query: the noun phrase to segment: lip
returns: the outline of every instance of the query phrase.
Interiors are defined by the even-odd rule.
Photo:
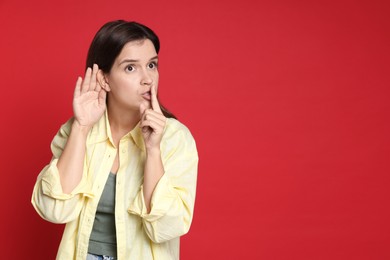
[[[143,98],[149,101],[151,100],[151,93],[152,92],[148,91],[142,94],[142,96]]]

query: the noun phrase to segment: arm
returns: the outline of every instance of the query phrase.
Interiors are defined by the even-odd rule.
[[[150,212],[150,203],[153,192],[160,179],[164,174],[164,169],[161,157],[160,145],[163,133],[166,123],[166,119],[161,110],[159,105],[155,86],[152,86],[151,91],[151,109],[146,109],[142,103],[140,108],[141,116],[141,120],[140,127],[141,127],[146,150],[146,158],[144,172],[143,193],[148,213]]]
[[[84,196],[91,196],[87,191],[83,175],[86,140],[89,130],[96,120],[97,121],[103,113],[105,108],[105,92],[97,85],[95,80],[98,69],[96,64],[92,70],[88,68],[85,75],[85,79],[82,83],[81,77],[77,80],[73,104],[74,108],[75,117],[62,127],[54,138],[51,146],[53,155],[52,162],[42,170],[37,179],[32,196],[32,203],[38,213],[47,220],[56,223],[65,223],[75,219],[78,215],[81,209]]]
[[[188,232],[192,221],[195,198],[196,188],[198,157],[195,142],[187,128],[183,126],[174,119],[167,125],[162,143],[162,157],[164,173],[155,186],[150,201],[150,209],[147,208],[145,195],[145,181],[135,199],[128,209],[128,213],[137,215],[142,218],[144,230],[152,241],[156,243],[160,243],[180,236]]]
[[[146,158],[144,172],[144,182],[139,192],[134,201],[129,207],[128,212],[139,216],[143,219],[143,226],[148,236],[153,242],[158,243],[166,241],[180,236],[188,232],[192,220],[196,185],[198,157],[195,143],[188,129],[177,122],[166,129],[166,124],[167,120],[163,115],[158,102],[156,92],[156,88],[152,87],[151,109],[146,109],[141,105],[140,109],[141,113],[141,121],[140,125],[145,143],[146,151]],[[164,142],[161,141],[164,133]],[[162,152],[161,147],[165,150]]]
[[[63,192],[69,195],[80,182],[82,177],[85,152],[86,147],[85,147],[88,131],[89,133],[90,128],[82,126],[80,126],[78,122],[74,121],[71,128],[71,132],[64,149],[57,163],[58,173],[59,171],[60,180]]]
[[[63,125],[54,138],[51,144],[51,148],[53,155],[53,157],[51,161],[40,173],[35,184],[32,196],[32,204],[41,217],[53,223],[67,223],[77,218],[81,209],[84,196],[89,196],[84,181],[80,182],[78,186],[69,194],[63,192],[60,180],[60,176],[57,165],[58,163],[58,158],[60,158],[63,152],[69,136],[74,119],[70,119],[65,125]]]
[[[159,148],[153,151],[147,151],[144,172],[143,192],[148,214],[150,211],[150,204],[153,192],[156,186],[160,179],[164,174],[164,169],[163,164],[161,158],[161,152]]]
[[[72,126],[70,135],[66,144],[64,150],[59,159],[57,165],[60,176],[61,185],[64,193],[70,193],[80,182],[83,172],[83,165],[85,154],[85,146],[88,133],[94,124],[100,119],[104,112],[105,108],[105,101],[106,93],[97,82],[98,65],[94,64],[92,71],[89,67],[86,72],[84,81],[82,82],[81,78],[78,78],[75,90],[73,104],[75,119]]]

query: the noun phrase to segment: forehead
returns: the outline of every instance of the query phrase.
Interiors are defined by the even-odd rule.
[[[125,59],[138,60],[142,61],[143,60],[149,60],[157,55],[155,48],[153,44],[149,39],[144,39],[146,40],[133,41],[126,43],[117,58],[117,62],[120,62]]]

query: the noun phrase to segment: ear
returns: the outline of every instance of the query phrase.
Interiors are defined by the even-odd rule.
[[[111,90],[107,80],[106,76],[102,70],[99,70],[97,74],[97,80],[100,86],[107,92],[109,92]]]

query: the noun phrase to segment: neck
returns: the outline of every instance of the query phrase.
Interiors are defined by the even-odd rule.
[[[111,106],[108,104],[107,108],[108,118],[110,125],[111,131],[114,139],[120,140],[123,136],[132,130],[138,123],[140,119],[140,112],[135,110],[123,109],[119,107],[115,106]]]

